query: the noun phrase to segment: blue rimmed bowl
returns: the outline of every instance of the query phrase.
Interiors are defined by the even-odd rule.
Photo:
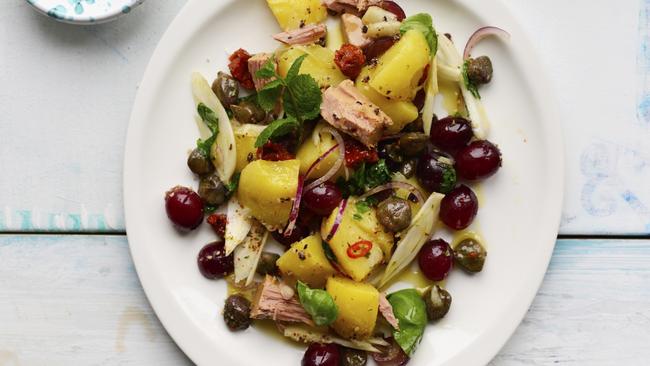
[[[40,12],[59,21],[75,24],[89,24],[107,22],[129,12],[135,7],[142,3],[145,0],[27,0],[27,2]]]

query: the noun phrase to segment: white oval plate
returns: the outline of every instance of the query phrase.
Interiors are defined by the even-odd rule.
[[[216,1],[190,0],[168,29],[153,55],[140,86],[131,117],[125,153],[124,190],[127,229],[132,255],[144,289],[159,318],[180,347],[198,365],[299,365],[304,348],[279,341],[253,328],[239,333],[230,333],[223,323],[221,312],[226,294],[226,281],[210,281],[203,278],[196,267],[196,255],[203,244],[213,240],[214,235],[206,225],[187,235],[180,235],[173,229],[165,215],[163,197],[165,191],[178,184],[196,187],[197,181],[186,167],[187,152],[194,146],[197,136],[190,85],[190,72],[199,71],[209,78],[215,77],[218,70],[227,70],[227,52],[242,47],[253,53],[275,48],[271,35],[279,29],[264,0],[244,0]],[[518,24],[500,2],[463,0],[449,1],[410,0],[402,2],[408,15],[423,11],[432,14],[438,31],[451,33],[458,43],[463,43],[476,28],[486,25],[502,26],[513,34],[509,46],[488,39],[474,52],[489,54],[495,66],[495,80],[482,90],[484,103],[493,123],[490,139],[501,147],[504,159],[503,168],[483,185],[481,208],[479,212],[480,230],[487,242],[489,254],[483,273],[472,277],[455,269],[446,284],[453,297],[453,308],[444,320],[429,327],[410,365],[484,365],[497,353],[520,322],[531,303],[542,280],[552,252],[559,224],[563,187],[562,139],[553,97],[534,52]]]

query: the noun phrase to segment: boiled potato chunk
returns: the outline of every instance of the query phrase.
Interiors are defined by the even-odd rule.
[[[300,161],[296,160],[276,161],[257,160],[248,164],[241,173],[238,191],[238,196],[240,203],[251,211],[251,215],[271,230],[282,228],[287,224],[292,206],[297,190]]]
[[[371,285],[364,283],[358,283],[346,278],[336,277],[332,277],[327,281],[326,290],[332,297],[338,308],[338,316],[332,326],[337,333],[343,337],[350,339],[363,339],[372,335],[377,318],[379,299],[379,294],[376,288]]]
[[[323,22],[327,17],[327,12],[326,8],[321,2],[321,0],[267,0],[267,3],[273,13],[281,28],[286,31],[299,28],[303,24],[311,24]]]
[[[254,145],[257,138],[265,126],[259,125],[244,124],[238,127],[234,127],[234,131],[237,157],[236,160],[236,171],[241,172],[247,164],[256,159],[257,148]]]
[[[350,197],[348,201],[339,226],[335,234],[328,242],[343,271],[356,281],[363,281],[376,266],[389,257],[393,246],[393,235],[386,231],[378,221],[373,208],[362,213],[356,206],[356,198]],[[373,245],[367,255],[356,258],[348,256],[348,248],[363,240],[370,241]],[[338,210],[334,210],[330,216],[323,221],[321,228],[321,236],[326,239],[335,221]]]
[[[328,278],[334,275],[336,271],[329,262],[322,246],[322,241],[320,235],[316,234],[305,238],[300,241],[295,243],[278,259],[277,264],[282,274],[285,279],[299,280],[306,283],[312,288],[324,288]]]
[[[373,71],[369,81],[369,85],[381,94],[392,99],[405,100],[409,101],[414,98],[418,87],[418,83],[422,76],[425,68],[430,60],[430,50],[426,39],[422,33],[416,30],[408,30],[398,42],[379,58],[377,67]]]
[[[316,145],[311,137],[307,138],[297,151],[296,157],[300,162],[300,174],[305,175],[307,171],[316,160],[334,146],[336,145],[336,140],[328,132],[320,132],[320,143]],[[332,152],[317,165],[306,179],[311,179],[311,180],[319,178],[326,174],[336,162],[340,154],[338,150]],[[315,128],[314,133],[318,133],[321,127],[323,127],[327,124],[322,122]],[[338,173],[332,178],[335,179],[343,172],[343,167],[341,167]]]
[[[367,97],[392,119],[393,124],[387,127],[385,134],[395,134],[399,132],[408,124],[414,121],[418,116],[418,108],[410,101],[390,99],[381,94],[371,87],[368,82],[371,74],[371,69],[368,67],[364,67],[361,72],[356,81],[356,86],[359,91]]]
[[[279,58],[278,72],[281,76],[285,77],[293,62],[299,57],[305,54],[308,55],[303,62],[299,73],[311,75],[317,82],[321,88],[326,88],[330,86],[336,86],[342,81],[346,79],[334,62],[334,51],[314,44],[306,46],[295,46],[291,47],[281,54]]]

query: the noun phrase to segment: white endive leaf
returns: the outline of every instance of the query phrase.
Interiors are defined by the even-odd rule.
[[[249,210],[243,207],[235,196],[232,196],[228,202],[227,211],[227,222],[225,232],[225,244],[226,256],[233,252],[236,247],[246,238],[251,228],[252,219],[249,214]]]
[[[262,251],[268,237],[268,232],[264,226],[256,220],[253,220],[250,232],[248,234],[242,243],[234,250],[234,272],[235,282],[238,283],[245,281],[245,285],[248,286],[253,280]]]

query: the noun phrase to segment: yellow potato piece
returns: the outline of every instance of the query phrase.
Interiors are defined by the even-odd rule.
[[[300,162],[300,174],[305,175],[310,166],[321,156],[331,148],[336,145],[336,141],[328,132],[320,132],[320,142],[317,146],[311,137],[307,138],[297,151],[296,157]],[[330,170],[337,160],[340,154],[337,147],[337,151],[333,151],[318,164],[312,171],[307,179],[313,180],[321,177]],[[342,172],[344,167],[341,167],[338,173],[334,175],[333,180],[335,180]],[[318,129],[326,123],[321,123],[315,128]]]
[[[281,28],[285,31],[298,28],[303,24],[313,24],[323,22],[327,17],[327,12],[326,8],[321,2],[321,0],[267,0],[267,4],[273,13]]]
[[[289,160],[276,162],[261,160],[257,160],[250,163],[242,170],[237,194],[240,202],[243,206],[251,211],[251,215],[262,223],[270,230],[284,228],[288,221],[292,205],[296,195],[300,162],[296,160]]]
[[[237,158],[236,159],[236,171],[241,172],[247,164],[256,159],[257,148],[254,145],[257,138],[265,126],[257,125],[250,125],[246,124],[234,129]]]
[[[368,67],[364,67],[361,72],[356,81],[356,86],[359,91],[367,97],[392,119],[393,124],[387,127],[385,134],[395,134],[399,132],[408,124],[417,119],[419,112],[416,106],[410,101],[405,101],[388,98],[378,92],[368,84],[372,70]]]
[[[316,234],[305,238],[300,241],[295,243],[278,259],[277,264],[284,279],[297,280],[303,281],[312,288],[323,288],[328,278],[336,273],[336,271],[329,262],[322,247],[322,241],[320,235]]]
[[[368,284],[355,282],[349,279],[338,277],[332,277],[327,281],[326,290],[333,298],[338,308],[338,316],[332,326],[337,333],[343,337],[350,339],[363,339],[372,335],[376,323],[378,310],[379,298],[379,294],[376,288]]]
[[[409,101],[414,98],[418,88],[418,83],[422,76],[424,69],[429,62],[430,58],[430,50],[426,39],[422,33],[416,30],[410,30],[403,35],[401,39],[379,58],[377,66],[373,71],[369,81],[369,85],[381,94],[392,99],[404,100]]]
[[[278,72],[281,76],[285,77],[293,62],[299,57],[305,54],[308,55],[303,62],[300,69],[300,74],[307,74],[312,76],[317,82],[321,88],[326,88],[330,86],[335,86],[347,78],[343,75],[334,62],[334,51],[316,44],[305,46],[295,46],[291,47],[281,54],[279,58]]]
[[[355,198],[351,197],[348,201],[340,224],[335,234],[328,242],[343,271],[356,281],[363,281],[377,265],[389,257],[393,246],[393,235],[386,231],[376,218],[374,208],[362,213],[357,209]],[[348,248],[361,240],[367,240],[373,243],[371,250],[366,256],[355,258],[348,256]],[[338,210],[334,210],[329,217],[322,221],[321,236],[326,239],[333,226]]]

